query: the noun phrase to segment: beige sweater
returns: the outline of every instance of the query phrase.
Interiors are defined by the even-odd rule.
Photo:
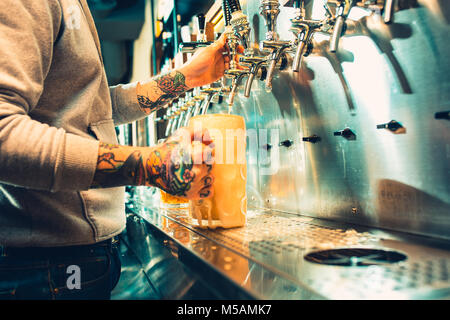
[[[0,246],[58,246],[94,243],[111,237],[121,232],[125,227],[124,188],[89,189],[96,169],[99,141],[116,144],[115,125],[132,121],[145,116],[137,102],[134,84],[109,88],[102,63],[99,43],[94,24],[85,0],[3,0],[0,9]]]

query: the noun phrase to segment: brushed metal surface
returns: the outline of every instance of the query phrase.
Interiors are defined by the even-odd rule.
[[[450,235],[450,121],[434,119],[434,113],[450,110],[450,27],[448,23],[449,2],[434,2],[394,12],[395,22],[387,26],[380,15],[361,16],[359,7],[351,10],[347,34],[341,39],[338,52],[334,54],[328,51],[328,35],[314,34],[314,51],[303,59],[300,72],[282,71],[274,75],[272,92],[266,92],[263,81],[254,81],[250,98],[244,98],[242,87],[236,96],[233,112],[245,117],[247,128],[252,129],[260,143],[248,151],[248,183],[249,205],[285,212],[449,239]],[[251,0],[242,6],[252,25],[252,41],[257,42],[265,38],[264,20],[259,14],[259,1]],[[293,8],[281,7],[276,28],[281,40],[289,40],[294,36],[288,31]],[[401,123],[406,132],[398,135],[387,129],[377,129],[377,125],[389,123],[392,119]],[[355,134],[355,140],[348,140],[333,133],[349,127]],[[301,139],[314,135],[321,137],[318,143],[305,142]],[[226,112],[226,106],[216,105],[211,106],[210,112]],[[290,140],[294,143],[289,147],[277,145],[283,140]],[[270,151],[266,154],[263,146],[271,143]],[[307,11],[315,13],[310,6]]]
[[[376,228],[369,228],[308,217],[252,208],[248,211],[246,225],[240,228],[207,230],[195,227],[191,222],[187,209],[158,209],[157,193],[142,189],[136,193],[133,199],[133,211],[148,223],[147,232],[161,231],[167,238],[162,242],[172,250],[172,254],[190,269],[201,272],[203,281],[210,284],[220,292],[228,292],[233,289],[235,294],[246,295],[259,299],[447,299],[450,295],[450,257],[449,242],[420,236],[407,235],[402,233],[382,231]],[[339,266],[315,263],[305,259],[306,255],[320,251],[344,248],[360,251],[367,249],[395,253],[407,258],[396,261],[371,261],[369,266]]]

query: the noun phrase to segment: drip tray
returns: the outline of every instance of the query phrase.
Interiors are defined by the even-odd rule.
[[[305,255],[304,259],[310,262],[327,265],[344,266],[362,266],[383,265],[395,263],[403,261],[407,259],[407,256],[401,253],[394,251],[389,251],[376,249],[360,248],[344,248],[342,249],[336,249],[317,251]]]

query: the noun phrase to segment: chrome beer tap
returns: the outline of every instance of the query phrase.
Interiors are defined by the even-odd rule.
[[[277,19],[280,12],[279,5],[279,0],[261,0],[260,5],[260,15],[262,15],[265,21],[266,30],[265,39],[266,40],[270,41],[279,39],[278,32],[277,34],[276,27]]]
[[[245,76],[249,75],[249,69],[245,70],[237,69],[233,70],[229,69],[227,74],[232,77],[232,83],[230,91],[227,102],[229,106],[230,110],[234,103],[234,99],[238,88],[241,83],[242,80]]]
[[[254,57],[241,57],[240,62],[244,65],[249,67],[248,73],[248,77],[246,82],[244,92],[244,96],[248,98],[250,95],[252,85],[255,77],[262,81],[266,80],[267,74],[267,57],[252,56]]]
[[[222,89],[223,88],[210,87],[201,90],[203,96],[204,101],[199,111],[199,114],[203,115],[206,114],[209,107],[215,95],[220,93]]]
[[[270,52],[268,56],[267,63],[268,66],[265,81],[267,90],[271,90],[272,86],[272,81],[274,73],[277,67],[281,70],[286,66],[287,59],[285,51],[292,48],[292,41],[280,40],[276,30],[276,24],[278,15],[280,11],[279,8],[279,0],[261,0],[260,5],[260,13],[264,18],[267,29],[266,34],[266,39],[260,43],[260,49],[264,52]]]
[[[177,108],[177,102],[173,102],[171,107],[168,109],[167,113],[168,123],[165,131],[165,135],[166,137],[169,136],[172,131],[172,127],[174,123],[175,116],[175,112]]]
[[[174,120],[171,129],[171,134],[173,134],[178,128],[178,123],[180,118],[181,112],[180,107],[183,103],[182,98],[179,98],[179,100],[177,104],[176,108],[173,114]]]
[[[242,14],[241,8],[238,0],[222,0],[222,9],[225,20],[225,33],[227,34],[228,46],[230,49],[230,69],[225,71],[225,76],[222,82],[222,88],[217,93],[223,96],[225,93],[230,92],[228,100],[228,104],[231,106],[233,104],[235,95],[238,87],[244,76],[249,75],[249,70],[242,70],[237,68],[235,58],[237,54],[237,48],[240,43],[244,48],[245,57],[240,59],[252,59],[254,53],[250,46],[249,37],[250,30],[248,21],[246,16]],[[226,89],[225,84],[227,78],[232,78],[231,89]],[[203,110],[206,112],[207,108]],[[212,99],[214,95],[210,97]]]
[[[308,20],[304,18],[304,0],[297,0],[294,4],[297,9],[297,14],[295,18],[291,20],[291,26],[290,31],[293,32],[296,37],[296,41],[294,46],[295,50],[295,55],[293,61],[292,70],[295,72],[299,72],[301,65],[302,57],[309,55],[313,48],[312,39],[313,34],[318,31],[327,32],[331,28],[333,16],[326,3],[324,6],[326,11],[324,19],[320,20]]]
[[[188,109],[184,120],[184,126],[187,126],[189,121],[191,117],[198,115],[200,107],[201,104],[204,99],[204,95],[200,93],[201,88],[197,87],[193,89],[193,95],[191,99],[187,102],[186,103]]]
[[[179,119],[177,125],[177,129],[178,129],[184,125],[186,117],[188,116],[189,110],[193,106],[196,104],[192,101],[192,92],[187,92],[184,99],[181,98],[181,106],[179,102],[179,106],[180,114]]]
[[[335,20],[332,34],[330,38],[330,44],[329,48],[330,52],[336,52],[338,48],[339,44],[340,37],[345,33],[346,26],[345,22],[350,11],[352,7],[356,4],[356,0],[333,0],[328,2],[336,3],[336,7]]]
[[[239,1],[240,0],[223,0],[222,7],[225,19],[225,32],[227,33],[228,45],[230,49],[230,68],[225,71],[225,78],[231,78],[231,87],[229,96],[227,101],[230,110],[233,104],[237,89],[241,82],[243,77],[248,75],[248,70],[244,70],[237,68],[235,58],[237,54],[237,49],[239,45],[242,45],[244,49],[244,55],[248,57],[253,55],[253,51],[250,44],[250,29],[247,16],[243,14]]]

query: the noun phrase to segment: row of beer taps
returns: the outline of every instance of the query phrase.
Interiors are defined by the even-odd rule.
[[[383,13],[383,19],[386,24],[392,22],[395,0],[325,0],[323,5],[325,14],[321,20],[306,19],[305,5],[309,0],[293,0],[295,13],[290,21],[291,25],[289,31],[293,33],[293,40],[281,40],[276,30],[280,6],[279,0],[260,0],[260,15],[264,18],[266,28],[265,39],[259,43],[259,48],[255,48],[250,40],[251,30],[247,16],[243,13],[239,0],[222,0],[222,9],[230,58],[230,68],[226,70],[224,79],[205,88],[196,88],[191,92],[186,93],[185,97],[180,98],[169,107],[164,117],[155,119],[158,121],[168,121],[166,131],[166,137],[180,127],[186,125],[191,117],[200,114],[205,114],[214,99],[226,97],[229,109],[233,106],[235,96],[242,81],[246,77],[244,92],[246,99],[250,96],[253,83],[255,79],[264,81],[266,90],[270,92],[275,72],[287,69],[290,61],[292,61],[291,67],[293,72],[300,72],[302,63],[302,59],[311,53],[314,46],[313,35],[318,32],[329,35],[329,52],[334,53],[339,49],[339,40],[346,30],[347,26],[346,20],[351,9],[355,6],[379,13]],[[181,45],[181,51],[186,53],[194,51],[209,44],[204,35],[204,15],[198,15],[199,34],[198,41]],[[239,53],[238,46],[243,47],[243,55]],[[239,55],[239,67],[235,61]],[[333,11],[330,6],[335,6]]]
[[[357,6],[377,12],[384,12],[384,23],[392,23],[392,16],[394,0],[332,0],[324,1],[325,14],[323,19],[317,20],[307,19],[305,13],[305,0],[294,0],[295,15],[291,20],[290,30],[294,35],[294,40],[281,40],[276,30],[278,13],[280,13],[280,4],[278,0],[260,0],[260,13],[264,20],[267,29],[265,39],[259,45],[259,54],[255,55],[255,50],[251,49],[249,41],[250,28],[247,18],[241,11],[238,0],[228,0],[223,2],[231,11],[231,29],[229,39],[230,49],[236,48],[236,41],[245,48],[244,55],[239,61],[249,69],[245,70],[239,70],[231,68],[227,74],[233,78],[231,93],[235,93],[236,89],[244,75],[248,77],[245,85],[244,96],[249,97],[254,79],[258,78],[265,81],[266,90],[271,91],[273,77],[276,70],[283,70],[287,68],[288,60],[287,53],[293,54],[292,67],[292,72],[300,72],[302,58],[310,54],[313,48],[312,36],[317,32],[330,34],[329,51],[333,53],[338,50],[339,41],[346,28],[346,20],[352,7]],[[329,5],[333,3],[335,7],[334,14]],[[235,97],[230,94],[230,105]]]

